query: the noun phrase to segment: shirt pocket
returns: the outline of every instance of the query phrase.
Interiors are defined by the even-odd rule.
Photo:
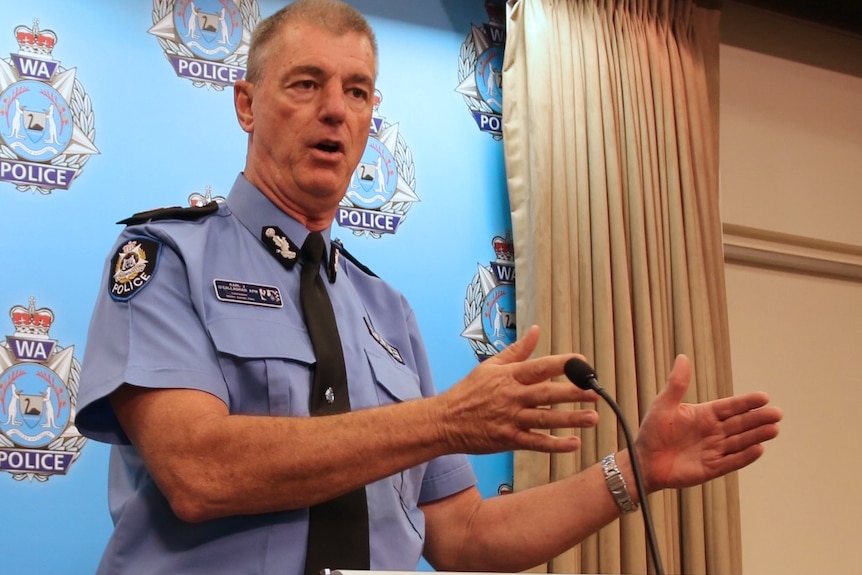
[[[294,416],[308,415],[308,395],[311,383],[315,358],[305,327],[275,321],[241,317],[224,317],[210,321],[208,328],[217,351],[219,364],[226,383],[230,400],[229,409],[232,414]]]
[[[387,405],[422,398],[419,376],[408,368],[392,359],[389,355],[372,348],[366,348],[365,352],[374,382],[379,405]]]
[[[387,354],[374,349],[366,349],[366,354],[377,394],[379,405],[388,405],[422,398],[419,375],[405,366],[395,361]],[[403,518],[398,532],[410,539],[417,538],[421,541],[424,537],[424,517],[417,505],[423,477],[427,464],[423,463],[391,476],[387,479],[389,492],[397,499],[396,504]],[[404,433],[411,433],[409,427],[403,430]]]

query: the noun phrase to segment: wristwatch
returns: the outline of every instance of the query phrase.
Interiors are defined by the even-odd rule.
[[[603,470],[606,483],[616,503],[624,514],[633,512],[637,510],[639,505],[633,501],[627,487],[627,485],[616,463],[615,456],[613,453],[603,458],[601,465]]]

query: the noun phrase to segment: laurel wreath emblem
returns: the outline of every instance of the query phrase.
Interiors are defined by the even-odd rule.
[[[238,3],[244,29],[253,30],[260,20],[260,12],[256,0],[242,0]],[[196,57],[183,43],[160,37],[156,37],[166,55],[171,55],[194,59]],[[153,13],[153,23],[157,23],[172,13],[176,0],[154,0]],[[247,52],[235,52],[221,60],[225,64],[246,68],[248,57]],[[218,91],[225,90],[223,85],[206,81],[192,80],[193,85],[198,88],[205,87]]]
[[[460,48],[458,76],[459,83],[464,81],[470,75],[475,74],[475,68],[478,58],[473,40],[471,34],[468,35]],[[462,95],[471,113],[481,113],[494,114],[493,109],[482,99],[463,94]],[[492,137],[496,140],[501,140],[503,135],[489,132]]]
[[[73,123],[92,143],[95,139],[94,117],[91,100],[79,80],[75,78],[73,86],[72,96],[69,105]],[[90,158],[90,154],[71,154],[61,153],[50,160],[51,165],[75,170],[77,175]],[[29,184],[17,184],[16,189],[23,192],[30,191],[36,191],[46,195],[52,192],[53,188],[46,187]],[[18,157],[13,150],[4,144],[0,143],[0,157],[15,161]],[[57,70],[61,73],[65,71],[65,68],[58,66]],[[6,62],[12,63],[11,59]]]
[[[396,139],[395,150],[390,150],[393,154],[396,163],[397,173],[407,184],[411,190],[415,191],[416,180],[415,173],[415,165],[413,160],[412,153],[401,134],[399,133]],[[380,212],[398,215],[404,219],[413,202],[405,201],[385,202],[379,209]],[[376,239],[382,237],[381,233],[370,230],[351,228],[354,235],[359,236],[367,235]],[[356,206],[345,195],[340,202],[341,207],[350,208]],[[382,122],[383,129],[390,127],[390,123]]]
[[[473,278],[467,289],[464,304],[464,327],[470,325],[482,312],[482,306],[485,295],[482,288],[478,272]],[[468,341],[477,357],[490,357],[497,354],[500,351],[487,341],[468,338]]]
[[[82,449],[88,439],[81,435],[74,424],[75,410],[79,388],[79,378],[82,365],[73,357],[68,381],[64,382],[70,397],[70,407],[71,413],[67,427],[59,436],[46,446],[46,451],[67,452],[72,454],[72,458],[69,462],[69,467],[79,458]],[[25,480],[43,482],[47,482],[51,475],[37,472],[10,472],[14,480],[19,481]],[[0,448],[13,448],[18,447],[0,431]],[[0,346],[10,349],[7,343],[0,342]],[[61,351],[65,348],[56,346],[57,352]]]

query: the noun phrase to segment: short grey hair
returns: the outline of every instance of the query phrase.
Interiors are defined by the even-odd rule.
[[[349,4],[340,0],[297,0],[259,22],[252,34],[245,79],[253,83],[261,77],[267,55],[265,48],[286,23],[299,21],[316,25],[334,34],[340,35],[349,32],[356,32],[367,37],[370,42],[374,56],[376,74],[378,55],[377,41],[373,30],[363,15]]]

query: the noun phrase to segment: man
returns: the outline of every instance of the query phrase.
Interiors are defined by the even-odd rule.
[[[539,337],[538,327],[437,396],[414,315],[402,296],[346,258],[326,240],[329,263],[321,273],[336,316],[349,384],[350,413],[310,417],[312,378],[319,368],[300,308],[300,247],[313,232],[329,233],[337,206],[361,157],[368,136],[377,66],[376,41],[361,15],[336,0],[300,0],[260,23],[252,40],[246,80],[235,84],[235,109],[240,126],[248,135],[248,159],[225,204],[135,216],[117,242],[93,317],[83,368],[77,425],[86,436],[113,443],[110,476],[110,504],[115,529],[100,566],[100,573],[304,573],[311,507],[355,491],[366,492],[369,569],[414,570],[421,554],[439,570],[518,571],[552,558],[621,514],[600,466],[543,487],[483,501],[465,455],[524,449],[561,453],[579,448],[579,438],[549,436],[533,429],[590,427],[598,421],[594,410],[548,410],[543,406],[595,400],[595,396],[557,379],[571,354],[529,359]],[[775,437],[781,414],[759,393],[697,405],[680,404],[691,374],[688,362],[682,355],[642,425],[638,448],[648,490],[693,485],[747,465],[762,455],[762,442]],[[625,481],[633,485],[628,451],[621,451],[614,462]],[[337,544],[323,567],[344,568]]]

